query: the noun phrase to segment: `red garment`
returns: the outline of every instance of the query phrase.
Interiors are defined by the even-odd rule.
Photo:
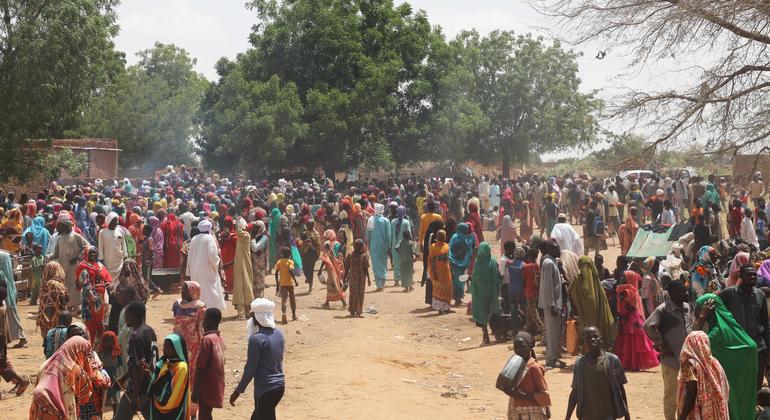
[[[472,230],[476,235],[476,245],[478,246],[480,242],[484,242],[483,227],[480,216],[478,206],[474,203],[470,203],[469,208],[469,213],[466,218],[466,222],[471,226]]]
[[[636,304],[639,299],[638,289],[632,284],[623,284],[617,287],[618,298],[617,303],[618,313],[620,317],[619,324],[619,333],[615,345],[615,352],[621,361],[624,370],[646,370],[659,365],[658,354],[653,348],[653,344],[643,328],[644,320]],[[627,280],[630,272],[626,271]]]
[[[741,223],[743,219],[743,209],[740,207],[735,207],[730,210],[730,214],[729,235],[732,238],[740,236],[740,231]]]
[[[524,280],[524,294],[526,299],[530,300],[539,298],[539,284],[540,266],[535,262],[531,262],[529,263],[525,263],[522,269]]]
[[[225,274],[224,284],[223,286],[226,293],[232,293],[233,287],[234,265],[235,256],[236,252],[237,236],[233,229],[233,220],[231,216],[227,216],[224,220],[224,227],[220,234],[220,238],[219,242],[221,253],[221,259]]]
[[[184,240],[184,226],[182,222],[178,220],[174,214],[168,214],[166,218],[161,224],[161,230],[164,234],[163,253],[163,268],[179,268],[181,265],[181,251]]]
[[[223,408],[225,384],[224,381],[225,375],[224,368],[226,347],[218,331],[206,331],[200,344],[200,348],[197,357],[197,369],[200,373],[201,383],[207,385],[200,390],[204,392],[199,393],[199,403],[208,407]]]

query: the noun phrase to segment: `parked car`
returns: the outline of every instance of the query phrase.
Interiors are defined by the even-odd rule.
[[[632,175],[637,179],[640,179],[641,177],[648,178],[655,176],[655,172],[648,170],[627,170],[619,172],[618,175],[621,179],[625,179]]]

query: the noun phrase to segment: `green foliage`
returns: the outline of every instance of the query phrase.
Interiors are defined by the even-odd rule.
[[[84,171],[86,167],[85,159],[73,153],[71,149],[59,149],[47,154],[43,160],[45,169],[44,174],[46,181],[52,181],[58,179],[65,172],[70,175],[76,177]]]
[[[13,177],[26,178],[46,168],[46,154],[27,150],[24,144],[31,139],[51,139],[59,136],[77,123],[80,108],[96,92],[120,72],[123,66],[122,55],[116,52],[112,41],[118,30],[114,8],[118,0],[1,0],[0,5],[0,181]]]
[[[120,164],[124,168],[136,165],[152,165],[157,166],[190,162],[193,155],[192,139],[198,134],[198,128],[193,119],[208,83],[204,78],[193,70],[195,60],[185,50],[175,46],[156,43],[154,48],[139,52],[140,61],[135,65],[131,66],[84,108],[82,124],[78,131],[81,136],[117,138],[121,147]]]

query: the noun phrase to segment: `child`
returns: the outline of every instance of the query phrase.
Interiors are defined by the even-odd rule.
[[[150,419],[184,419],[189,418],[188,408],[190,401],[189,385],[188,356],[184,339],[178,335],[173,333],[165,337],[163,344],[163,357],[154,367],[150,386],[147,393],[150,400]]]
[[[572,384],[572,390],[569,397],[566,420],[570,420],[573,412],[577,408],[577,419],[592,418],[613,419],[623,417],[627,420],[631,419],[624,386],[627,382],[620,360],[616,355],[602,350],[603,341],[597,327],[589,326],[582,330],[583,343],[588,352],[577,359],[574,369]]]
[[[522,268],[522,274],[524,278],[524,295],[526,302],[526,307],[525,314],[526,324],[525,328],[531,335],[540,335],[543,331],[543,324],[538,311],[539,282],[540,278],[540,267],[537,262],[539,251],[536,246],[526,250],[526,257],[524,266]]]
[[[117,419],[131,419],[137,411],[141,411],[144,418],[149,418],[149,404],[145,397],[150,375],[149,369],[153,368],[157,352],[157,340],[154,330],[146,324],[146,308],[143,302],[134,300],[126,305],[123,310],[126,327],[133,330],[128,341],[127,350],[128,367],[126,391],[120,400],[117,411],[113,417]]]
[[[400,243],[398,249],[398,254],[397,258],[400,258],[400,268],[402,284],[404,288],[403,292],[410,292],[414,290],[413,286],[414,264],[415,257],[417,254],[414,243],[411,236],[411,231],[405,230],[403,233],[403,238]]]
[[[7,297],[7,289],[0,286],[0,303],[3,303],[0,307],[0,376],[7,382],[13,382],[16,396],[23,395],[30,382],[22,378],[16,373],[8,357],[7,350],[7,344],[10,343],[10,329],[6,315],[6,307],[4,302]],[[2,394],[0,394],[0,399],[2,399]]]
[[[225,345],[218,329],[221,321],[221,311],[216,308],[210,308],[205,311],[203,322],[204,335],[200,347],[197,358],[196,379],[193,383],[192,402],[199,404],[198,420],[211,420],[213,408],[222,408],[224,400],[225,376],[224,366],[225,362]],[[201,383],[206,383],[204,394],[199,391]]]
[[[117,379],[117,369],[122,363],[123,356],[116,334],[111,331],[106,331],[103,336],[97,353],[99,358],[102,362],[104,369],[108,374],[112,382]],[[117,411],[118,399],[118,391],[119,387],[116,384],[108,390],[107,397],[107,401],[112,407],[113,412]]]
[[[545,420],[550,417],[550,407],[551,403],[547,384],[544,377],[546,371],[536,360],[534,352],[534,339],[529,333],[522,331],[517,334],[514,340],[514,352],[526,361],[527,371],[516,388],[507,393],[509,397],[508,410],[508,419]]]
[[[332,244],[328,241],[325,241],[321,257],[321,264],[319,268],[319,277],[325,268],[326,270],[326,300],[323,306],[324,309],[330,309],[330,302],[338,300],[342,302],[343,308],[347,307],[345,299],[345,294],[343,290],[342,279],[344,272],[344,268],[342,262],[335,254]]]
[[[45,259],[42,254],[43,250],[40,244],[35,243],[32,247],[33,253],[30,263],[30,271],[32,284],[30,285],[31,297],[30,305],[36,305],[44,267],[45,263]]]
[[[659,217],[659,221],[661,225],[668,226],[673,225],[675,220],[675,215],[673,209],[673,205],[670,200],[666,200],[662,203],[664,208],[661,213]]]
[[[296,313],[296,303],[294,291],[294,287],[299,285],[293,273],[294,263],[291,257],[291,250],[286,247],[281,247],[281,259],[277,261],[274,268],[277,287],[277,291],[280,291],[282,303],[282,322],[285,326],[288,323],[286,313],[286,302],[289,298],[292,312],[292,321],[297,320]]]
[[[67,339],[67,330],[72,322],[72,318],[71,313],[65,310],[60,313],[57,325],[53,328],[49,329],[43,342],[44,352],[46,359],[50,358],[55,352]]]

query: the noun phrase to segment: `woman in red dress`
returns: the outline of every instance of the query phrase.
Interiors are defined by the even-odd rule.
[[[169,213],[160,226],[164,236],[163,263],[164,268],[179,268],[181,265],[181,250],[184,239],[184,225],[173,213]]]
[[[237,236],[234,227],[232,216],[226,216],[223,223],[222,229],[220,232],[219,242],[221,253],[221,260],[225,275],[223,287],[226,294],[231,294],[233,287],[234,265],[237,240]]]
[[[653,348],[653,344],[643,328],[644,321],[638,289],[639,274],[631,271],[625,271],[626,283],[617,287],[617,309],[620,317],[619,326],[619,333],[615,345],[615,353],[619,358],[624,369],[637,371],[650,369],[659,365],[658,354]]]

